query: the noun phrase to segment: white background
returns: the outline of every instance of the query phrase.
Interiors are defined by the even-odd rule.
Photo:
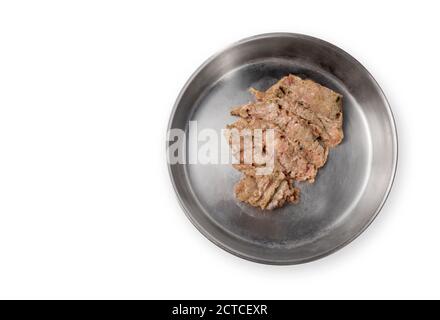
[[[438,135],[440,114],[439,95],[440,53],[438,8],[436,1],[395,2],[371,1],[361,3],[354,1],[162,1],[5,1],[0,4],[0,298],[289,298],[440,298],[440,273],[439,148]],[[274,31],[305,33],[331,42],[352,54],[373,74],[387,95],[395,114],[399,136],[399,166],[394,188],[381,214],[364,234],[344,249],[322,260],[299,266],[278,267],[255,264],[228,254],[206,240],[189,222],[178,205],[167,172],[164,146],[166,126],[176,96],[191,73],[211,54],[244,37]]]

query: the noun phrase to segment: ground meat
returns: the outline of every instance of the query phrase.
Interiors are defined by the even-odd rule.
[[[326,162],[329,149],[339,144],[343,140],[342,121],[342,95],[333,91],[310,80],[304,80],[292,74],[283,78],[267,90],[263,92],[250,88],[256,101],[233,108],[231,114],[241,118],[226,128],[235,129],[241,134],[240,143],[238,147],[229,140],[232,147],[232,154],[240,161],[233,167],[245,174],[235,187],[235,194],[238,200],[263,209],[272,209],[283,206],[287,202],[297,202],[299,198],[299,189],[293,186],[293,181],[303,181],[314,182],[318,171]],[[274,154],[270,157],[264,153],[266,144],[264,132],[269,129],[274,130]],[[273,161],[273,167],[269,174],[260,175],[257,170],[267,164],[268,159]],[[250,155],[258,155],[254,148],[262,149],[263,153],[260,157],[255,156],[249,161],[245,161]],[[260,129],[263,134],[263,139],[256,138],[255,129]],[[245,140],[254,142],[246,144]]]

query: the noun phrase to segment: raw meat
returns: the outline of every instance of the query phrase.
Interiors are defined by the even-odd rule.
[[[342,95],[310,80],[305,80],[293,75],[289,75],[280,80],[266,91],[250,90],[255,97],[255,101],[232,109],[231,114],[241,118],[226,128],[235,129],[240,133],[240,143],[238,149],[229,139],[233,155],[240,160],[238,164],[234,164],[234,168],[245,174],[235,187],[235,195],[239,200],[262,209],[273,209],[283,206],[286,202],[296,203],[299,199],[299,189],[293,186],[293,181],[303,181],[314,182],[319,168],[326,164],[329,149],[339,144],[343,138]],[[272,129],[274,133],[274,152],[271,158],[264,154],[260,157],[254,157],[249,161],[244,161],[247,156],[257,154],[254,148],[259,148],[267,153],[266,143],[264,134],[268,129]],[[272,169],[269,174],[259,175],[257,169],[266,166],[268,159],[273,161]],[[263,139],[257,139],[254,129],[260,129],[263,134]],[[245,144],[246,139],[254,144]]]

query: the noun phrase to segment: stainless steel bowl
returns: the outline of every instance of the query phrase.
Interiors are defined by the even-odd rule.
[[[241,175],[229,165],[198,165],[181,164],[169,165],[170,176],[179,200],[187,216],[202,234],[222,248],[240,257],[257,262],[272,264],[298,264],[321,258],[341,248],[357,237],[374,219],[383,205],[391,188],[397,165],[397,141],[396,128],[390,107],[381,89],[366,69],[356,60],[338,47],[319,39],[304,35],[285,33],[259,35],[242,40],[210,58],[191,76],[178,97],[170,118],[169,127],[187,130],[189,120],[198,120],[198,129],[209,128],[221,129],[235,120],[228,114],[232,106],[244,103],[251,99],[248,88],[266,89],[282,77],[290,73],[308,78],[344,94],[344,128],[345,138],[341,145],[330,151],[328,162],[320,171],[314,184],[301,183],[301,203],[268,212],[245,205],[234,198],[233,187]]]

